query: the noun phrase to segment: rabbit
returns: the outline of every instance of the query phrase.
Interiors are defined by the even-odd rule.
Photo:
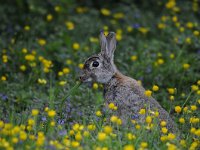
[[[145,108],[147,112],[148,110],[153,111],[159,111],[159,121],[167,121],[167,127],[170,132],[174,133],[179,132],[175,122],[170,117],[168,112],[162,108],[158,102],[152,97],[148,97],[144,94],[145,90],[136,80],[126,76],[121,73],[117,68],[114,63],[114,52],[116,48],[116,35],[114,32],[110,32],[106,37],[103,32],[103,30],[100,34],[100,42],[101,52],[90,57],[85,61],[80,78],[81,82],[97,82],[103,84],[104,88],[104,97],[106,105],[112,102],[118,107],[117,111],[117,115],[122,119],[123,124],[127,124],[128,120],[133,119],[139,122],[145,122],[145,115],[139,114],[140,109]]]

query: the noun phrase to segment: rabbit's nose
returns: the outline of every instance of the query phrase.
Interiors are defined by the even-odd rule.
[[[84,76],[80,76],[79,79],[80,81],[84,81],[84,79],[85,81]]]

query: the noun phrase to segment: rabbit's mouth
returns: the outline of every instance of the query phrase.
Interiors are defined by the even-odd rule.
[[[79,78],[80,81],[83,82],[91,82],[92,80],[92,78],[90,77],[86,77],[88,76],[81,75]]]

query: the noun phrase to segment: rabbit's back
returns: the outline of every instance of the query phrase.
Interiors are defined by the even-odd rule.
[[[145,115],[143,115],[139,114],[140,109],[145,108],[148,112],[149,110],[153,112],[158,111],[159,113],[159,121],[166,121],[167,123],[167,128],[172,132],[176,132],[177,128],[175,123],[174,122],[170,117],[168,112],[162,108],[158,102],[154,99],[151,97],[147,97],[144,95],[145,89],[135,80],[129,77],[127,77],[121,74],[122,73],[117,73],[104,88],[104,96],[107,104],[111,103],[111,102],[115,104],[118,108],[117,112],[121,119],[126,123],[128,119],[134,119],[140,122],[144,122],[145,118]]]

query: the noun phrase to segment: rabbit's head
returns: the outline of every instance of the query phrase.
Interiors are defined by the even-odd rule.
[[[100,34],[100,42],[101,52],[98,54],[92,56],[87,59],[84,64],[83,70],[82,70],[83,72],[80,77],[80,80],[83,82],[91,82],[89,81],[102,83],[104,84],[108,82],[113,76],[116,72],[117,70],[114,64],[114,52],[116,48],[116,36],[114,32],[110,32],[106,37],[102,31]]]

